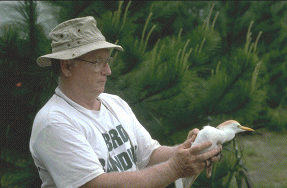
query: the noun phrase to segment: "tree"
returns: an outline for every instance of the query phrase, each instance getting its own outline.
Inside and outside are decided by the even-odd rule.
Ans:
[[[272,1],[264,1],[260,2],[256,1],[240,2],[217,2],[215,9],[221,11],[217,21],[220,23],[215,26],[220,32],[223,39],[223,47],[222,54],[227,54],[235,48],[245,43],[244,37],[247,32],[249,23],[253,20],[253,30],[256,34],[262,30],[262,34],[260,38],[260,44],[257,49],[259,56],[262,56],[268,75],[268,80],[266,83],[267,92],[266,105],[265,109],[261,113],[261,118],[254,120],[256,124],[262,125],[268,128],[271,128],[279,130],[286,128],[287,122],[282,121],[282,113],[285,108],[286,98],[286,82],[285,59],[286,49],[285,45],[286,41],[286,12],[287,4],[283,1],[276,2]],[[256,41],[254,37],[252,41]],[[280,116],[275,115],[277,114],[281,114]],[[278,123],[271,123],[275,121]]]
[[[223,29],[216,26],[222,12],[212,11],[222,3],[193,2],[106,2],[102,1],[92,2],[57,1],[47,3],[52,6],[59,17],[54,17],[57,23],[68,19],[90,15],[94,16],[107,41],[120,44],[125,50],[124,54],[112,50],[111,54],[116,61],[112,66],[113,73],[107,83],[106,91],[113,94],[117,94],[128,102],[142,124],[149,130],[153,137],[163,144],[172,145],[182,142],[185,138],[188,131],[195,127],[200,127],[208,123],[215,125],[226,119],[234,118],[243,123],[252,123],[264,106],[266,91],[266,84],[265,63],[258,54],[260,31],[256,32],[255,40],[251,40],[254,22],[250,22],[245,37],[244,43],[232,44],[230,52],[222,53],[227,43]],[[23,22],[15,29],[6,24],[1,39],[1,58],[0,62],[1,70],[0,78],[5,84],[0,87],[7,88],[0,94],[7,99],[1,103],[10,107],[3,109],[1,127],[1,162],[5,167],[5,173],[1,174],[3,187],[19,184],[23,187],[30,187],[38,181],[37,173],[28,150],[31,127],[35,114],[47,101],[54,92],[57,82],[57,77],[52,72],[50,68],[40,68],[35,64],[36,57],[50,52],[50,42],[44,29],[50,27],[39,21],[40,13],[39,2],[27,1],[18,3],[17,11],[22,13]],[[19,145],[20,138],[24,145]],[[183,22],[181,18],[189,18]]]
[[[46,50],[49,43],[43,32],[43,28],[38,22],[40,12],[39,8],[39,4],[33,1],[25,1],[12,4],[9,8],[10,11],[15,13],[16,19],[3,26],[0,45],[1,51],[1,58],[0,62],[1,70],[1,94],[1,106],[5,106],[1,110],[1,176],[1,184],[3,187],[8,186],[14,186],[21,182],[23,187],[28,187],[39,186],[40,182],[37,172],[32,159],[29,153],[29,139],[31,132],[31,127],[35,113],[44,104],[43,98],[46,98],[52,94],[46,90],[56,83],[52,74],[45,69],[40,70],[34,62],[41,52]]]

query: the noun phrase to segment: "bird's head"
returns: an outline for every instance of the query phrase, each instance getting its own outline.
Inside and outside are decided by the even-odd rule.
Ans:
[[[222,123],[218,126],[217,127],[218,129],[223,130],[229,129],[230,130],[236,134],[237,133],[247,131],[254,131],[253,129],[246,127],[240,125],[237,121],[233,120],[230,120],[226,121]]]

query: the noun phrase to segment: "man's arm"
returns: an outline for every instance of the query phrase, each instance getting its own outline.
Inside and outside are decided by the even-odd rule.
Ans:
[[[150,158],[150,160],[147,166],[152,166],[168,160],[175,152],[176,151],[178,146],[168,147],[170,146],[161,146],[155,150],[152,154]],[[191,139],[191,142],[195,142],[194,141],[199,131],[200,130],[196,128],[192,130],[188,133],[187,141],[189,139]]]
[[[117,172],[105,173],[97,177],[91,181],[85,184],[82,188],[92,188],[99,187],[106,188],[104,187],[112,188],[116,187],[119,188],[121,187],[126,188],[132,187],[130,188],[138,187],[136,188],[144,187],[148,187],[152,188],[153,187],[157,188],[161,187],[165,187],[177,179],[180,178],[177,173],[173,168],[170,163],[166,162],[158,165],[147,168],[140,171],[130,172]]]
[[[151,154],[150,160],[147,166],[152,166],[166,161],[170,159],[170,158],[176,151],[178,147],[179,146],[168,147],[170,146],[160,146],[160,147],[153,151],[152,156]]]
[[[107,187],[153,187],[157,188],[161,187],[165,187],[179,178],[191,176],[195,174],[199,173],[204,169],[205,165],[204,161],[219,153],[220,149],[215,149],[205,153],[199,154],[200,151],[210,146],[211,144],[210,142],[206,142],[198,145],[190,149],[191,143],[191,138],[184,143],[178,146],[173,154],[168,160],[157,165],[152,166],[139,171],[131,172],[117,172],[105,173],[100,175],[82,186],[82,188]]]

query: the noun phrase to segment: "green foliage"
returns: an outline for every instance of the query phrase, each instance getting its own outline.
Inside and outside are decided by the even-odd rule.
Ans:
[[[41,11],[39,10],[38,3],[32,1],[16,2],[9,7],[8,11],[19,13],[14,15],[13,20],[11,20],[1,28],[1,34],[0,47],[1,51],[0,66],[0,79],[1,83],[0,90],[1,104],[0,127],[1,168],[1,187],[39,187],[40,183],[37,170],[29,153],[29,138],[31,134],[31,126],[36,113],[45,103],[52,94],[51,89],[56,86],[55,76],[51,75],[51,71],[47,69],[41,69],[35,64],[35,60],[40,54],[49,52],[50,43],[46,37],[42,27],[37,20]]]
[[[262,32],[260,39],[260,45],[258,45],[257,50],[260,56],[262,56],[263,63],[266,70],[268,72],[266,85],[267,93],[267,98],[266,98],[268,107],[263,114],[267,114],[268,108],[269,107],[273,109],[280,108],[281,103],[283,102],[286,95],[284,88],[286,87],[286,75],[284,71],[286,52],[286,20],[287,16],[286,12],[287,4],[283,1],[276,2],[272,1],[263,1],[259,2],[255,1],[242,1],[244,2],[235,1],[233,2],[217,2],[215,9],[220,11],[220,14],[218,18],[218,24],[215,25],[215,28],[221,31],[220,35],[227,40],[223,40],[223,54],[227,54],[246,42],[244,38],[245,35],[248,31],[248,26],[253,19],[254,25],[252,30],[256,33]],[[269,117],[265,116],[260,118],[259,122],[263,123],[267,127]]]
[[[40,187],[41,185],[41,181],[39,177],[38,172],[36,168],[32,159],[27,156],[23,154],[20,154],[16,151],[12,149],[2,148],[1,151],[1,167],[4,171],[1,171],[1,186],[4,187]]]
[[[35,61],[38,56],[50,53],[50,40],[47,36],[47,30],[51,30],[54,25],[68,19],[85,16],[94,16],[101,31],[109,42],[120,44],[126,50],[122,52],[110,50],[116,62],[110,66],[113,72],[109,79],[106,86],[106,92],[118,95],[129,103],[139,120],[160,143],[168,145],[178,144],[184,141],[189,130],[196,127],[200,128],[208,123],[216,125],[227,119],[237,119],[240,123],[251,125],[256,122],[262,122],[277,130],[286,129],[287,123],[284,119],[286,104],[286,70],[285,66],[286,38],[286,2],[237,2],[176,1],[172,2],[158,1],[149,2],[67,1],[52,1],[42,3],[53,9],[53,14],[39,8],[39,2],[34,1],[16,2],[10,10],[18,12],[9,23],[2,25],[0,33],[0,78],[1,84],[0,88],[1,114],[0,118],[1,160],[5,170],[1,174],[1,187],[31,187],[33,183],[39,186],[39,179],[28,149],[31,127],[35,114],[47,101],[52,96],[57,85],[57,76],[53,74],[50,68],[41,68],[36,65]],[[224,160],[215,167],[212,179],[207,180],[202,174],[195,185],[205,182],[205,187],[219,187],[224,184],[232,163],[232,156],[227,154]],[[256,37],[252,37],[252,31]]]
[[[267,113],[268,113],[267,115],[269,122],[266,127],[270,130],[273,131],[281,131],[285,129],[286,129],[287,121],[285,117],[286,115],[286,107],[284,108],[281,104],[278,108],[274,109],[268,109]]]

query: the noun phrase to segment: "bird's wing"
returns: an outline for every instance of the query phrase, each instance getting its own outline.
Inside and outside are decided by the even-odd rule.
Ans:
[[[183,183],[183,188],[190,188],[190,187],[193,183],[198,177],[200,173],[197,174],[191,177],[185,178],[184,177],[182,181]]]
[[[177,179],[175,182],[175,187],[178,188],[190,188],[190,187],[197,178],[199,175],[200,174],[197,174],[191,177]]]
[[[177,179],[174,183],[175,183],[175,187],[178,188],[183,188],[183,181],[182,183],[183,178],[179,178],[181,179]]]
[[[224,140],[223,131],[220,130],[216,128],[209,126],[204,126],[202,130],[200,130],[194,142],[191,147],[193,147],[198,144],[202,143],[206,141],[210,141],[212,142],[212,146],[201,151],[201,153],[203,153],[211,150],[218,147],[218,145],[217,144],[222,142]],[[195,180],[196,180],[199,175],[200,174],[196,174],[196,175],[186,178],[181,178],[177,180],[176,181],[175,183],[177,188],[186,188],[190,187]]]
[[[217,144],[224,140],[224,135],[223,137],[224,132],[223,131],[213,127],[209,126],[204,126],[202,130],[200,130],[194,142],[191,147],[193,147],[198,144],[208,141],[210,141],[212,142],[212,146],[201,151],[201,153],[203,153],[211,150],[218,147]]]

